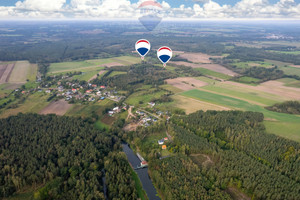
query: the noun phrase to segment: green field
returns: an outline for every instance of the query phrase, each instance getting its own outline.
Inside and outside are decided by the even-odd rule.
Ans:
[[[282,78],[284,79],[280,79],[276,80],[279,81],[285,84],[283,85],[285,86],[299,88],[300,88],[300,80],[293,79],[289,78]]]
[[[181,95],[197,99],[218,105],[229,107],[233,109],[248,111],[254,111],[263,113],[266,119],[274,121],[278,124],[286,125],[285,131],[280,130],[276,129],[270,129],[270,126],[267,126],[267,132],[272,133],[288,138],[298,141],[300,141],[300,132],[299,134],[300,126],[300,118],[299,116],[269,111],[260,106],[248,103],[248,102],[238,99],[221,95],[195,89],[181,93]],[[267,124],[271,124],[269,121]]]
[[[300,51],[281,51],[269,50],[269,52],[279,53],[284,54],[298,55],[300,55]]]
[[[260,62],[258,61],[254,62],[255,61],[247,62],[238,62],[236,59],[236,62],[232,63],[232,65],[237,67],[238,68],[248,68],[256,66],[259,67],[263,67],[268,68],[273,67],[272,64],[273,63],[265,62]]]
[[[113,105],[114,102],[110,100],[106,99],[105,100],[98,102],[96,102],[85,105],[76,104],[76,105],[72,107],[72,109],[67,112],[66,115],[69,116],[86,117],[91,117],[92,113],[92,112],[96,112],[96,114],[100,116],[103,115],[102,113],[105,108]]]
[[[250,84],[254,85],[252,84],[257,85],[257,82],[258,84],[261,80],[256,78],[244,76],[242,77],[240,77],[236,80],[239,82],[248,83],[252,83]]]
[[[234,88],[230,89],[229,89],[225,87],[224,88],[222,84],[219,84],[215,85],[210,85],[202,87],[203,89],[218,93],[222,95],[224,95],[233,96],[238,98],[243,99],[246,101],[248,100],[253,102],[257,102],[258,104],[271,105],[272,105],[279,102],[279,101],[274,100],[270,94],[270,97],[268,98],[264,97],[263,94],[264,96],[263,92],[258,92],[257,90],[257,93],[241,90],[235,90]]]
[[[280,70],[284,71],[285,74],[290,75],[296,75],[300,77],[300,68],[290,67],[292,66],[288,66],[286,67],[279,67]]]
[[[140,58],[129,56],[123,56],[119,57],[101,59],[98,59],[82,61],[71,62],[53,63],[49,66],[48,74],[64,73],[78,71],[86,72],[100,70],[100,69],[104,69],[104,65],[110,63],[119,63],[123,65],[129,65],[134,64],[140,62]]]
[[[2,111],[0,117],[3,118],[13,115],[15,115],[19,113],[19,112],[26,113],[37,113],[49,104],[51,102],[47,102],[47,100],[49,97],[50,96],[43,93],[34,93],[27,98],[24,103],[23,103],[16,108],[10,109],[6,109]]]
[[[166,93],[166,92],[162,90],[156,91],[155,90],[157,89],[151,88],[153,89],[143,90],[139,91],[132,94],[125,100],[126,103],[130,105],[139,106],[147,106],[150,101],[154,98],[158,98],[162,96],[162,95]],[[141,104],[138,102],[142,101],[143,103]]]
[[[203,68],[195,68],[195,70],[199,71],[204,75],[211,76],[222,79],[227,80],[231,79],[233,77],[217,72],[207,69]]]
[[[111,77],[122,74],[127,74],[127,72],[115,71],[114,70],[111,74],[110,73],[108,77]]]
[[[73,76],[73,79],[88,81],[90,79],[95,75],[100,72],[98,71],[100,70],[96,70],[94,71],[84,72],[80,75],[77,75]]]

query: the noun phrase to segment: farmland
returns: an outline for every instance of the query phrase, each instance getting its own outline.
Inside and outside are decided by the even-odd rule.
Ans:
[[[33,83],[36,81],[37,69],[37,65],[35,64],[31,64],[27,61],[16,61],[18,62],[14,62],[0,63],[0,80],[1,88],[0,95],[3,95],[3,92],[6,93],[10,92],[10,91],[19,87],[27,82],[29,83]]]
[[[205,110],[203,111],[212,110],[229,110],[231,109],[227,107],[214,104],[203,101],[198,100],[194,98],[191,98],[179,95],[175,95],[172,97],[174,101],[175,102],[171,105],[177,107],[184,110],[187,113],[185,114],[189,114],[199,110]]]
[[[52,63],[49,68],[48,74],[54,74],[71,72],[78,71],[86,72],[99,70],[104,69],[104,67],[120,66],[134,64],[140,62],[140,59],[136,57],[127,56],[123,56],[121,57],[117,57],[101,59],[88,60],[84,61],[68,62],[56,63]]]
[[[18,114],[19,112],[26,113],[37,113],[39,112],[50,103],[46,101],[49,97],[49,96],[42,93],[36,93],[31,95],[25,100],[25,102],[21,104],[16,108],[7,109],[2,111],[0,117],[3,118],[14,115]]]
[[[270,133],[272,133],[295,140],[300,141],[299,128],[300,130],[300,117],[298,116],[288,114],[278,113],[266,110],[261,106],[250,103],[239,99],[209,92],[205,91],[201,91],[196,89],[192,90],[181,93],[183,96],[192,98],[196,99],[221,106],[224,106],[233,109],[244,110],[251,111],[260,112],[264,114],[266,120],[269,120],[266,122],[268,129],[274,125],[279,125],[277,126],[285,125],[286,129],[283,133],[281,129],[276,129],[272,128],[266,130]]]
[[[178,56],[181,58],[182,58],[186,59],[191,62],[195,63],[199,63],[208,64],[212,63],[211,57],[212,58],[220,58],[223,56],[212,56],[207,54],[199,53],[183,53]]]
[[[39,114],[55,114],[61,116],[65,114],[72,106],[72,105],[67,102],[63,99],[62,99],[58,101],[54,101],[52,102],[40,111]]]
[[[187,77],[178,77],[180,78],[172,79],[167,79],[166,82],[171,85],[181,90],[187,91],[186,90],[194,89],[196,87],[201,87],[207,85],[207,83],[196,79],[195,78]]]
[[[25,83],[27,79],[35,80],[36,73],[37,69],[36,65],[33,65],[33,66],[27,61],[19,61],[15,63],[15,68],[14,66],[12,73],[11,71],[11,75],[9,78],[9,82],[12,83],[18,83],[23,82]]]
[[[177,61],[175,62],[169,62],[173,64],[186,66],[194,68],[202,68],[210,70],[216,72],[231,76],[234,76],[238,74],[218,64],[200,64],[190,63],[182,61]]]
[[[129,96],[125,101],[127,103],[131,105],[138,106],[147,106],[148,102],[155,98],[158,98],[165,94],[166,92],[162,90],[158,90],[154,88],[150,88],[152,89],[143,90],[136,92]]]

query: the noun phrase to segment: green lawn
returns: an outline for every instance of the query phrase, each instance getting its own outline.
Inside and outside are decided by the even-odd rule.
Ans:
[[[207,69],[203,68],[196,68],[194,69],[199,71],[204,75],[211,76],[222,79],[227,80],[232,78],[233,77],[217,72]]]
[[[280,113],[274,112],[267,110],[260,106],[248,103],[248,102],[234,98],[208,92],[195,89],[181,93],[181,95],[197,99],[218,105],[229,107],[233,109],[248,111],[254,111],[263,113],[266,119],[277,121],[277,125],[278,124],[286,125],[284,132],[275,128],[269,128],[272,126],[267,126],[267,132],[276,134],[286,138],[295,139],[300,138],[300,117],[295,115]],[[269,124],[271,123],[266,123]]]

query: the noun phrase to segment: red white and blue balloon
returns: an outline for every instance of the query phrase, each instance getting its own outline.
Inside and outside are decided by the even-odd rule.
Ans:
[[[163,63],[164,67],[166,66],[166,65],[172,57],[172,52],[171,48],[164,46],[162,47],[160,47],[157,52],[158,59]]]
[[[137,41],[135,45],[136,51],[138,52],[142,59],[143,60],[146,55],[150,50],[151,46],[149,41],[145,39],[141,39]]]

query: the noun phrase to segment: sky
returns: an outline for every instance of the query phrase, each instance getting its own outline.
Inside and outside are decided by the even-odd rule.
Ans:
[[[142,17],[138,6],[145,1],[155,1],[153,0],[0,0],[0,19],[105,19],[109,18],[116,19],[132,19]],[[275,19],[300,19],[300,0],[156,0],[163,6],[160,8],[160,14],[162,18],[199,19]]]

